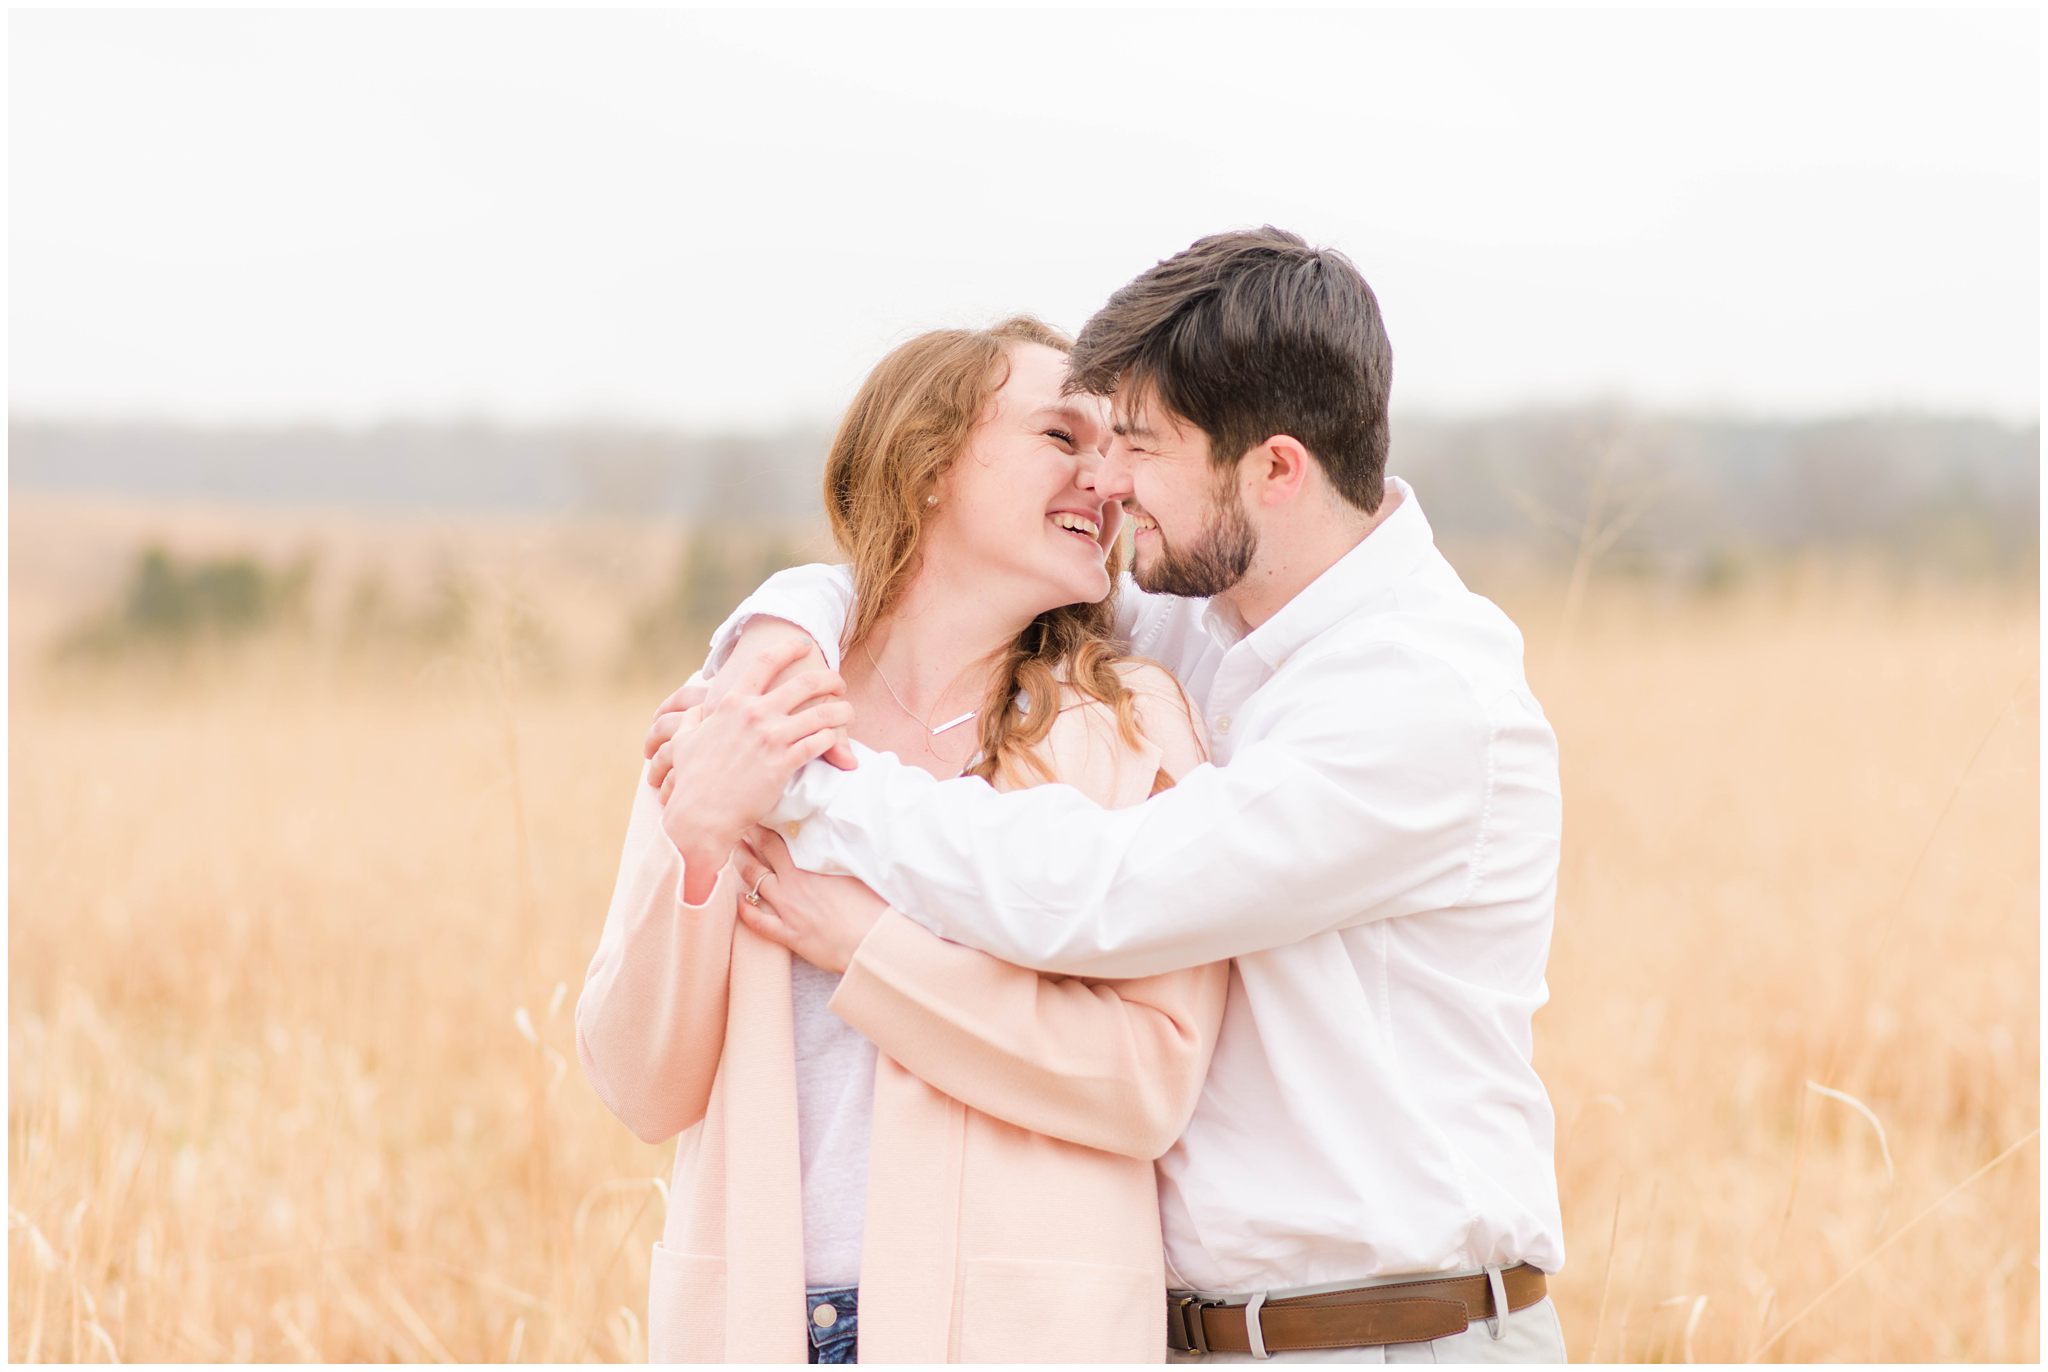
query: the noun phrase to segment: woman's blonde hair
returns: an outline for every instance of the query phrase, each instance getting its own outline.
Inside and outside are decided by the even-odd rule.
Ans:
[[[1008,344],[1037,344],[1070,354],[1072,340],[1033,317],[1017,316],[984,330],[947,329],[925,333],[897,347],[872,370],[838,427],[825,468],[824,498],[835,540],[852,564],[856,600],[843,647],[848,651],[861,644],[894,608],[918,569],[927,504],[1009,376]],[[1052,772],[1036,752],[1061,707],[1061,681],[1112,707],[1125,742],[1138,747],[1137,701],[1114,667],[1128,657],[1110,646],[1115,588],[1122,571],[1123,547],[1120,539],[1109,554],[1110,596],[1098,602],[1073,604],[1042,612],[1011,643],[980,714],[981,759],[968,772],[992,781],[1000,774],[1026,782],[1025,766],[1050,781]],[[1016,709],[1019,692],[1029,692],[1029,712]]]

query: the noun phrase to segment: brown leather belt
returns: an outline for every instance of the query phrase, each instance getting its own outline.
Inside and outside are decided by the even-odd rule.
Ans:
[[[1472,1323],[1495,1314],[1489,1278],[1483,1273],[1461,1278],[1424,1279],[1264,1301],[1257,1315],[1265,1349],[1271,1352],[1392,1344],[1429,1340],[1461,1333]],[[1247,1304],[1168,1295],[1166,1315],[1169,1348],[1178,1352],[1248,1352],[1252,1349],[1246,1322]],[[1545,1298],[1545,1273],[1524,1263],[1500,1270],[1509,1312],[1519,1311]]]

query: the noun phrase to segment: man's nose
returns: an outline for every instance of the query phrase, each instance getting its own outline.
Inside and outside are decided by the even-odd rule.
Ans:
[[[1083,455],[1079,466],[1078,481],[1082,488],[1104,501],[1121,501],[1131,494],[1129,466],[1116,455],[1113,445],[1108,449],[1093,450]]]

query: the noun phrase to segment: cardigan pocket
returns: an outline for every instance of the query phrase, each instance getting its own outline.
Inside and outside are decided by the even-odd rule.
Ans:
[[[727,1311],[726,1261],[723,1257],[685,1254],[657,1241],[653,1246],[648,1306],[648,1361],[653,1362],[718,1362],[723,1360]]]
[[[1165,1287],[1159,1270],[1073,1262],[986,1258],[963,1261],[958,1334],[959,1359],[964,1362],[1163,1362],[1165,1358]]]

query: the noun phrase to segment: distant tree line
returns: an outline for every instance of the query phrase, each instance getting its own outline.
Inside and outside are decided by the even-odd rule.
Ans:
[[[184,559],[154,543],[137,551],[125,584],[112,605],[90,616],[59,642],[58,652],[65,657],[99,657],[153,649],[179,654],[200,646],[216,647],[274,629],[303,626],[314,569],[312,555],[303,555],[275,568],[248,554]]]
[[[1612,406],[1462,418],[1399,417],[1390,469],[1413,482],[1439,539],[1462,567],[1499,554],[1571,577],[1639,575],[1717,591],[1798,557],[1816,555],[1949,576],[2010,578],[2038,567],[2039,426],[1899,413],[1797,423],[1658,415]],[[763,577],[806,556],[781,530],[817,521],[821,433],[712,437],[619,430],[515,430],[474,427],[208,432],[137,426],[12,423],[12,486],[231,503],[598,514],[672,522],[679,538],[672,572],[625,613],[614,665],[620,672],[665,671],[696,657],[711,629]],[[342,651],[429,655],[473,648],[501,630],[511,650],[536,667],[558,662],[562,652],[539,615],[487,600],[459,567],[397,590],[376,570],[359,573],[324,617],[312,609],[319,566],[310,552],[275,563],[245,553],[197,557],[155,543],[136,549],[120,590],[64,634],[56,649],[66,659],[155,652],[175,657],[282,633],[312,635]]]
[[[302,552],[275,562],[247,553],[187,556],[154,541],[134,550],[120,589],[59,636],[52,649],[59,662],[87,664],[142,657],[175,662],[218,656],[239,646],[289,634],[335,651],[380,659],[486,654],[501,646],[523,667],[549,673],[563,667],[563,652],[550,625],[527,606],[488,593],[460,568],[449,564],[414,586],[401,587],[376,568],[358,571],[324,615],[313,605],[322,570],[314,553]],[[806,559],[795,543],[777,535],[719,526],[682,533],[671,572],[623,612],[610,669],[620,675],[673,673],[676,664],[698,660],[711,633],[733,606],[771,572]],[[493,632],[503,633],[502,645],[489,642]]]
[[[1611,404],[1461,417],[1396,412],[1391,469],[1414,482],[1439,536],[1450,546],[1508,546],[1565,566],[1581,556],[1587,529],[1608,528],[1608,566],[1697,579],[1716,567],[1822,548],[1990,574],[2021,569],[2038,559],[2039,427],[1966,416],[1873,413],[1800,421],[1661,414]],[[641,517],[726,533],[769,521],[816,518],[826,432],[813,428],[761,434],[672,433],[646,429],[396,425],[364,429],[211,430],[12,421],[10,477],[15,488],[90,491],[226,503]]]

